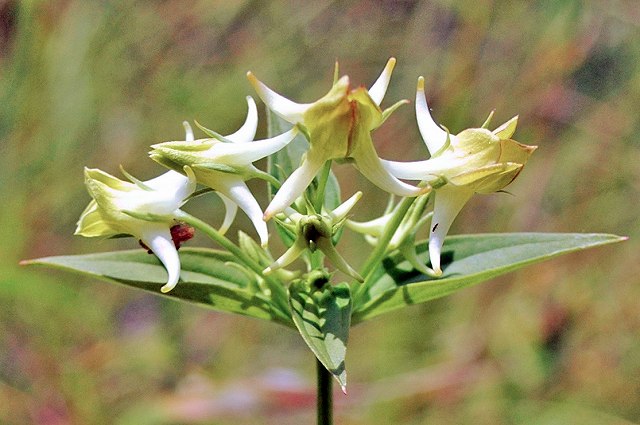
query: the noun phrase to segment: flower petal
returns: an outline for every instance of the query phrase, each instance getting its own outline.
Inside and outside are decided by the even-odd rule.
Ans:
[[[239,166],[245,166],[274,153],[281,149],[294,139],[298,132],[298,128],[294,126],[291,130],[272,138],[256,141],[252,143],[217,143],[211,149],[213,159],[228,165]]]
[[[185,141],[191,142],[195,140],[193,130],[189,123],[187,121],[183,121],[183,126],[185,130]]]
[[[501,139],[501,140],[510,139],[516,129],[518,120],[518,116],[517,115],[512,118],[494,130],[493,133]]]
[[[273,91],[260,81],[250,72],[248,72],[247,77],[262,100],[272,111],[285,120],[293,124],[302,122],[304,113],[308,110],[311,104],[302,104],[294,102]]]
[[[388,61],[385,67],[382,72],[378,78],[368,91],[371,98],[379,107],[386,93],[391,77],[394,68],[396,63],[396,59],[392,57]]]
[[[439,151],[446,142],[447,136],[447,132],[438,125],[433,119],[429,110],[424,89],[424,77],[420,76],[418,80],[415,105],[417,121],[420,133],[427,148],[432,155]],[[452,138],[456,136],[451,135]]]
[[[430,176],[435,177],[447,170],[447,164],[441,164],[441,161],[434,159],[419,161],[402,162],[398,161],[391,161],[382,159],[381,162],[385,170],[394,176],[401,179],[418,180],[429,180]]]
[[[169,229],[165,227],[153,226],[141,235],[140,239],[154,254],[161,261],[168,273],[168,279],[166,284],[161,288],[161,292],[166,293],[173,289],[179,281],[181,265],[177,250],[173,242]]]
[[[237,212],[238,207],[237,204],[226,196],[219,192],[216,192],[223,202],[225,207],[225,216],[223,222],[218,230],[221,235],[223,235],[227,232],[234,220]]]
[[[415,246],[415,240],[414,235],[410,235],[412,236],[406,239],[399,247],[399,249],[404,258],[418,271],[426,276],[437,277],[440,275],[433,270],[428,267],[418,258]]]
[[[280,188],[265,211],[263,220],[267,221],[276,214],[283,211],[295,201],[304,191],[326,162],[324,158],[320,157],[314,157],[313,151],[309,151],[302,163],[287,179]]]
[[[375,151],[371,142],[369,143],[359,143],[356,149],[352,154],[355,164],[361,173],[374,184],[383,190],[390,193],[401,196],[416,196],[428,192],[431,188],[421,188],[410,185],[399,180],[391,174],[384,168],[380,159]]]
[[[362,196],[362,192],[358,191],[348,199],[338,206],[332,211],[328,213],[331,218],[336,222],[344,219],[350,211],[360,199]]]
[[[442,275],[440,256],[444,240],[456,216],[473,194],[473,190],[463,187],[454,187],[450,185],[446,185],[435,192],[434,211],[431,223],[429,242],[429,253],[432,267],[436,276]]]
[[[358,222],[350,220],[346,220],[346,226],[350,229],[358,233],[372,236],[377,237],[381,236],[384,229],[387,224],[391,218],[393,214],[387,214],[372,220],[364,222]]]
[[[285,253],[276,260],[269,266],[262,271],[266,276],[274,271],[286,266],[290,264],[298,258],[307,247],[305,242],[302,238],[298,238],[291,247],[289,247]]]
[[[78,235],[86,237],[110,237],[119,234],[105,221],[95,200],[91,200],[89,204],[85,209],[78,220],[76,229],[73,235]]]
[[[175,171],[171,170],[153,179],[144,182],[145,185],[155,191],[162,192],[168,194],[172,194],[176,205],[179,205],[174,210],[179,207],[188,196],[195,191],[196,185],[196,180],[189,166],[185,168],[189,168],[189,175],[186,176]]]
[[[246,99],[248,106],[247,116],[244,124],[234,133],[225,137],[226,139],[236,143],[243,143],[250,142],[254,140],[258,124],[258,114],[256,104],[254,100],[251,96],[247,96]]]
[[[266,223],[263,219],[263,213],[259,205],[249,189],[243,180],[236,176],[230,175],[219,177],[217,186],[215,189],[234,202],[242,209],[252,222],[260,238],[262,247],[266,247],[268,243],[268,231]]]

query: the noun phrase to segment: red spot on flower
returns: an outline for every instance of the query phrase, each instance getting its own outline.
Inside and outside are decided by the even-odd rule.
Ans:
[[[180,223],[175,225],[170,228],[170,232],[176,249],[180,248],[182,242],[185,242],[193,237],[195,233],[195,229],[187,224],[183,223]]]
[[[180,248],[182,243],[187,241],[193,237],[195,233],[195,229],[187,224],[183,223],[180,223],[175,225],[170,228],[171,237],[176,249]],[[149,254],[153,254],[152,250],[147,246],[139,239],[139,243],[142,248],[146,249]]]

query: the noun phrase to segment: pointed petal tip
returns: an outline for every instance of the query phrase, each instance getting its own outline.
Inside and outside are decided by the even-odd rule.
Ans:
[[[417,91],[424,91],[424,87],[425,81],[423,76],[420,76],[418,79],[417,87]]]
[[[171,285],[167,284],[162,287],[161,287],[160,291],[163,293],[167,293],[174,289],[176,285]]]
[[[258,231],[260,240],[260,246],[264,249],[268,248],[269,238],[269,234],[268,236],[266,225],[265,225],[263,229],[258,230],[258,228],[256,225],[256,230]]]
[[[368,91],[371,98],[377,105],[380,105],[386,93],[391,77],[394,68],[396,63],[396,58],[391,57],[386,64],[383,70],[378,78],[370,88]]]
[[[185,131],[185,141],[194,141],[195,139],[193,130],[189,123],[185,120],[182,124]]]
[[[384,71],[385,72],[391,73],[393,70],[397,62],[396,58],[394,57],[390,57],[387,62],[385,66]]]
[[[262,100],[271,110],[282,118],[291,123],[296,124],[303,121],[304,113],[310,108],[311,104],[302,104],[294,102],[288,99],[276,92],[260,81],[249,71],[246,76],[254,89]]]
[[[347,390],[346,385],[342,385],[340,386],[343,393],[343,394],[347,395]]]

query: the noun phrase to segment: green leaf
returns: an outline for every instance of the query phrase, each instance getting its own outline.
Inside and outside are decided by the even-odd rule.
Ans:
[[[439,278],[428,277],[418,272],[398,253],[385,258],[364,284],[367,288],[363,295],[354,301],[354,312],[352,320],[357,323],[405,306],[424,302],[445,296],[464,288],[471,286],[525,266],[553,258],[571,252],[625,240],[619,236],[604,234],[513,233],[511,234],[492,234],[460,235],[447,238],[442,251],[443,275]],[[428,260],[427,242],[415,246],[419,257],[426,264]]]
[[[333,286],[326,284],[321,289],[311,288],[305,280],[297,280],[289,287],[292,317],[295,324],[304,340],[318,359],[337,380],[345,392],[346,380],[345,356],[349,330],[352,304],[349,286],[345,284]]]
[[[181,267],[181,278],[176,288],[166,294],[160,294],[160,287],[166,283],[167,275],[165,268],[154,255],[149,255],[143,249],[93,254],[49,257],[26,261],[21,264],[28,265],[42,265],[84,274],[103,280],[122,284],[172,298],[199,304],[216,310],[240,314],[256,318],[273,321],[290,326],[294,326],[290,319],[272,305],[268,292],[260,290],[261,285],[256,284],[257,276],[236,262],[231,254],[216,250],[192,248],[184,248],[180,250]]]

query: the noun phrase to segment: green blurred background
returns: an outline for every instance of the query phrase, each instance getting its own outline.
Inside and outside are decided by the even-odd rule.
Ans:
[[[490,110],[496,108],[496,125],[520,113],[516,140],[541,147],[508,193],[474,197],[456,221],[451,233],[528,231],[607,232],[631,236],[626,243],[575,254],[524,270],[434,302],[383,316],[353,329],[348,352],[350,395],[335,395],[337,424],[624,424],[640,422],[640,280],[638,208],[640,192],[640,6],[636,0],[598,1],[551,0],[526,2],[475,0],[299,2],[258,1],[0,0],[0,182],[2,190],[0,258],[0,424],[298,424],[314,422],[314,360],[298,335],[272,324],[224,314],[60,272],[17,267],[19,259],[136,247],[133,239],[97,242],[72,236],[75,222],[88,200],[81,171],[85,165],[116,173],[119,163],[139,178],[150,178],[164,171],[146,157],[150,143],[183,138],[182,120],[196,120],[223,133],[232,131],[244,121],[246,95],[253,93],[244,75],[247,69],[284,94],[300,101],[313,101],[328,90],[336,58],[355,83],[370,85],[391,55],[399,61],[385,103],[414,96],[417,76],[424,75],[434,116],[454,132],[481,124]],[[412,105],[399,110],[374,136],[380,157],[403,160],[427,157],[418,135]],[[344,182],[343,198],[364,187],[369,191],[355,211],[356,219],[369,219],[382,209],[387,199],[349,166],[334,169]],[[187,210],[215,224],[221,219],[221,203],[211,195],[189,205]],[[340,247],[341,252],[367,252],[360,238],[348,237]],[[237,225],[254,233],[241,214]],[[254,184],[264,206],[264,186]],[[210,245],[198,237],[191,245]],[[259,137],[266,136],[263,118]]]

